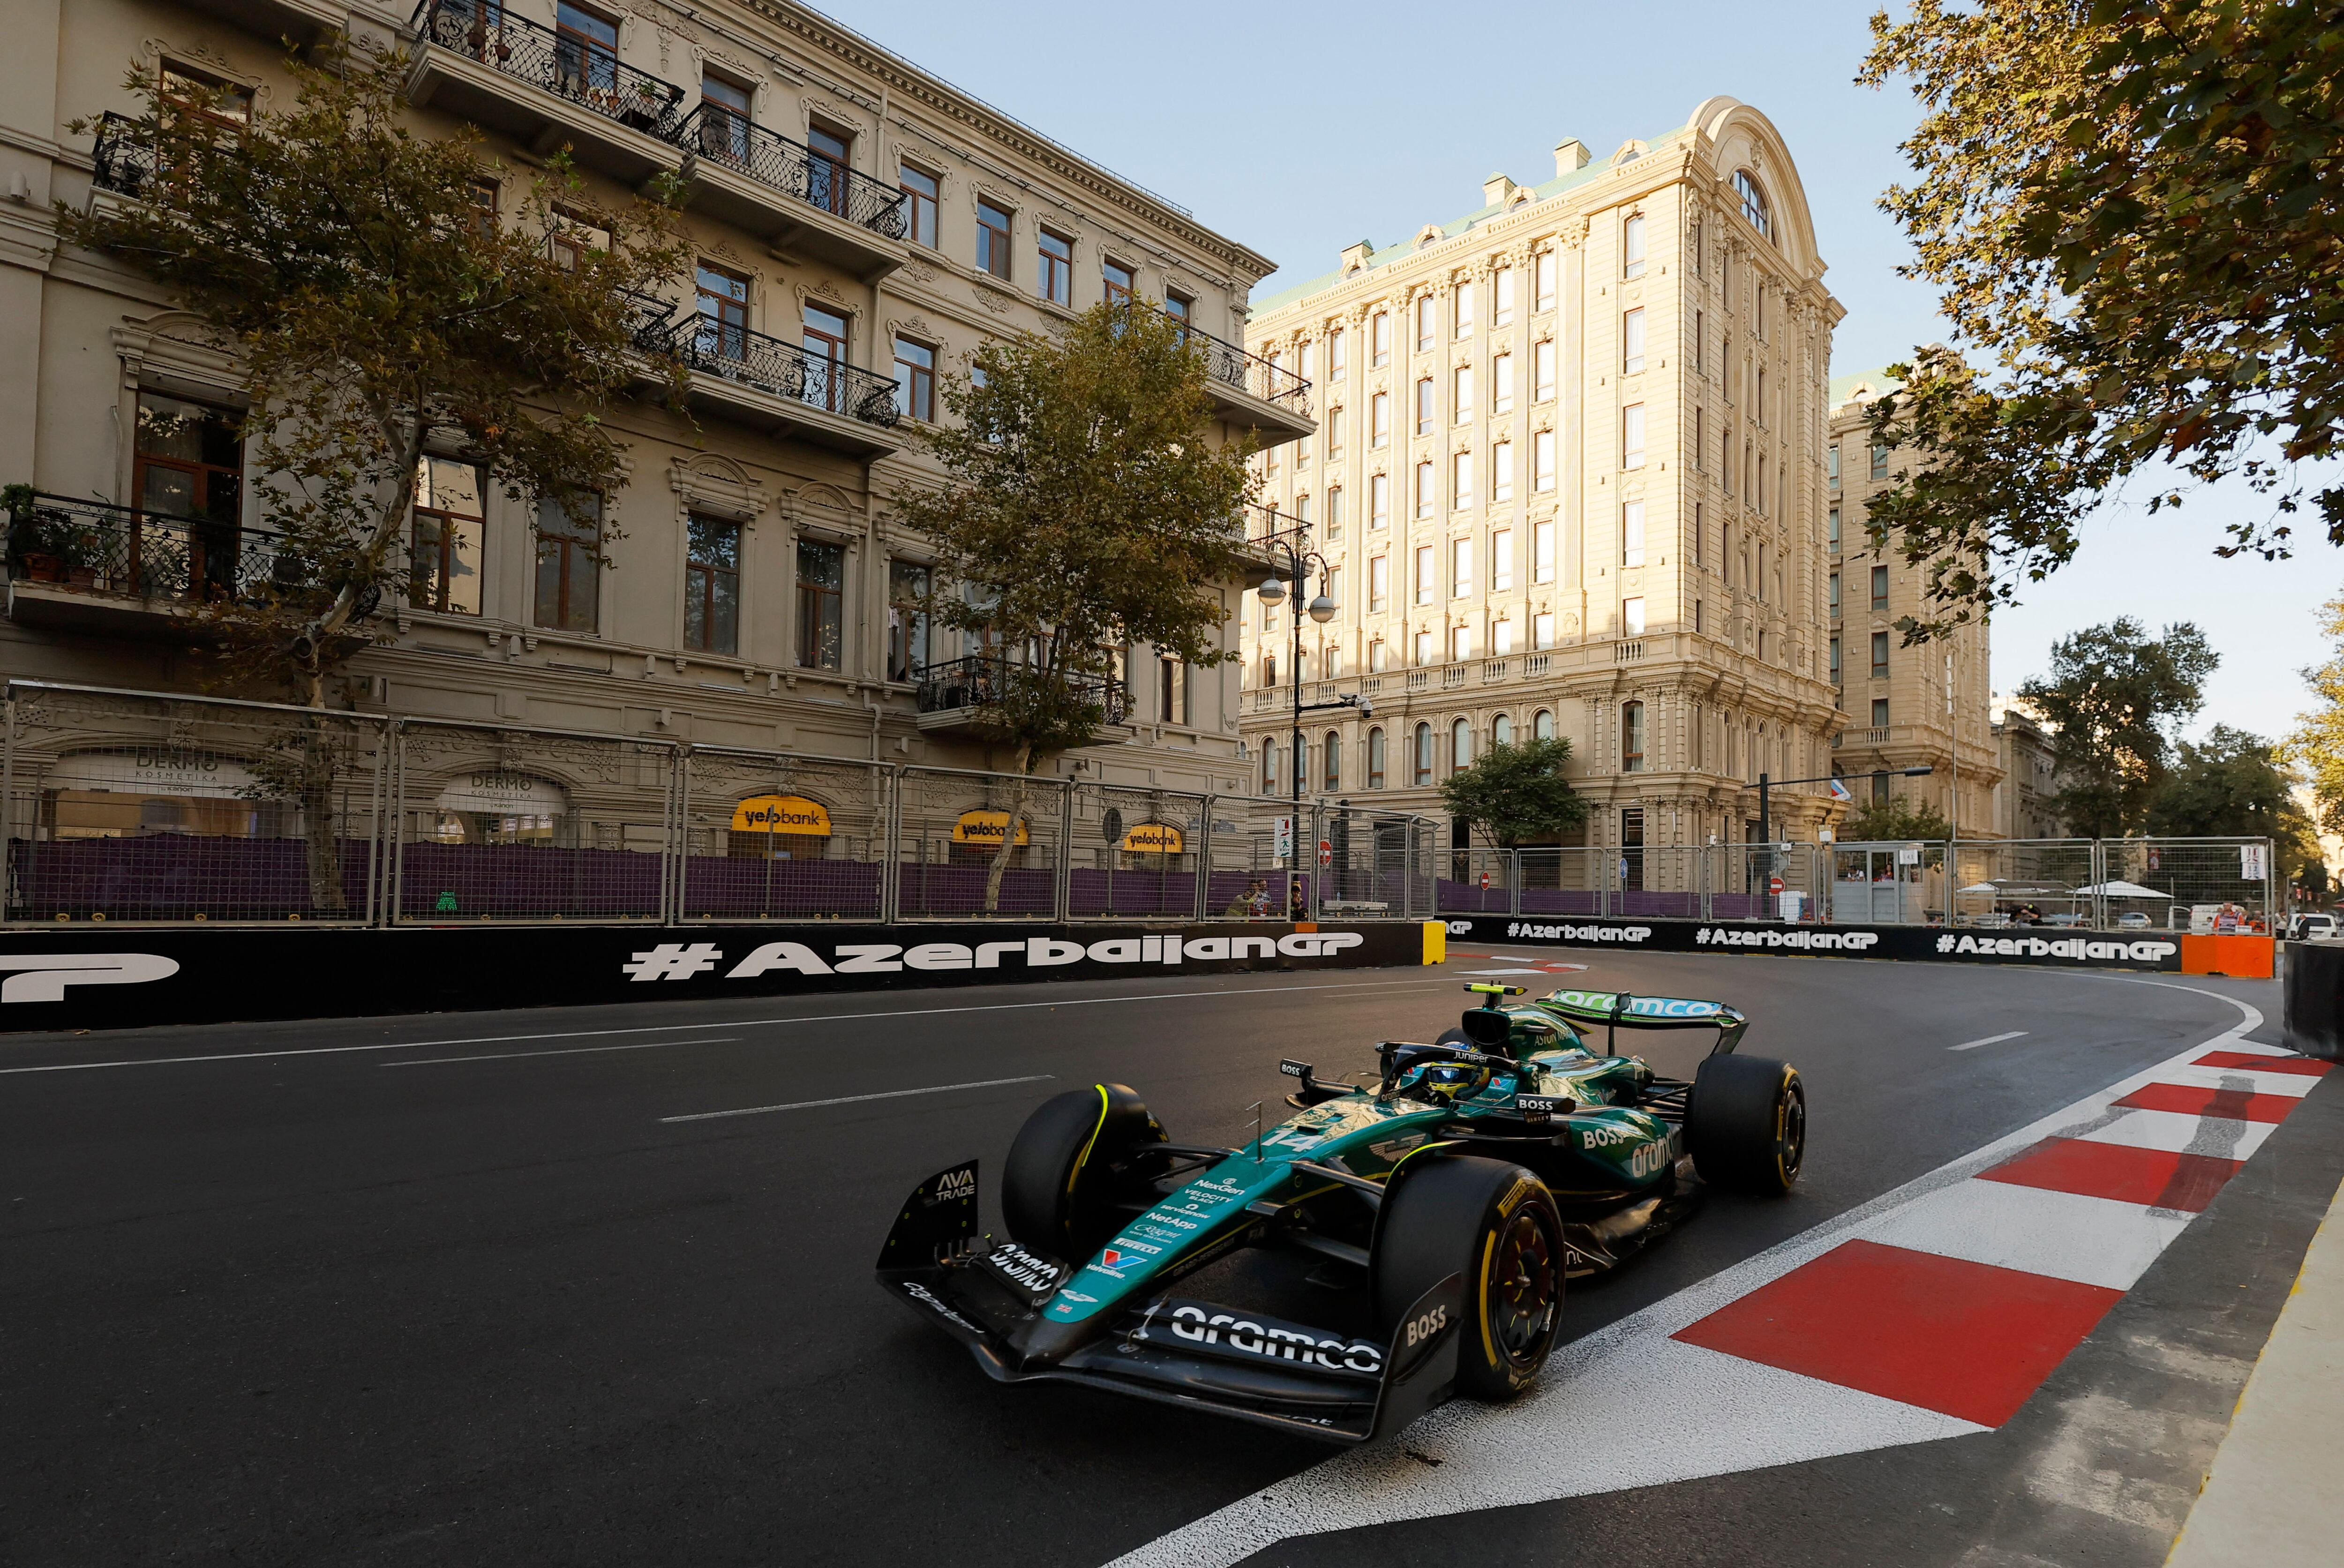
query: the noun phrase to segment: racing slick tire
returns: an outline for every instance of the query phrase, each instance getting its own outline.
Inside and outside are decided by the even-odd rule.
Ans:
[[[1531,1171],[1509,1162],[1477,1157],[1440,1158],[1397,1183],[1385,1200],[1369,1270],[1373,1303],[1382,1332],[1390,1333],[1412,1302],[1452,1273],[1461,1275],[1466,1321],[1460,1341],[1457,1392],[1490,1402],[1512,1398],[1534,1381],[1560,1332],[1565,1254],[1561,1217],[1550,1190]]]
[[[1101,1084],[1052,1097],[1031,1114],[1014,1140],[1006,1158],[1003,1186],[1003,1214],[1009,1234],[1022,1245],[1051,1257],[1077,1262],[1090,1257],[1119,1230],[1123,1216],[1114,1207],[1120,1197],[1147,1197],[1146,1146],[1166,1142],[1166,1134],[1135,1090],[1118,1084]]]
[[[1702,1179],[1716,1186],[1761,1196],[1783,1197],[1793,1186],[1803,1163],[1805,1138],[1805,1101],[1803,1083],[1794,1067],[1776,1059],[1729,1054],[1706,1057],[1698,1069],[1685,1122],[1686,1146]]]

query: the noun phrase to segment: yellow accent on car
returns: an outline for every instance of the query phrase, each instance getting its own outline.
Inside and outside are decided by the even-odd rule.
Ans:
[[[1493,1260],[1497,1230],[1493,1229],[1486,1239],[1480,1272],[1480,1290],[1476,1300],[1476,1309],[1486,1361],[1494,1367],[1499,1361],[1490,1332],[1488,1311],[1490,1271]]]
[[[1100,1097],[1101,1108],[1098,1120],[1076,1158],[1070,1167],[1066,1193],[1070,1198],[1080,1171],[1086,1163],[1099,1133],[1103,1129],[1110,1107],[1109,1098],[1106,1086],[1098,1084],[1096,1087]]]

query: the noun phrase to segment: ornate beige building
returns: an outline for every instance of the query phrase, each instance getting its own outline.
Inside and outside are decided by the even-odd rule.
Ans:
[[[1291,680],[1315,703],[1357,693],[1373,708],[1308,713],[1302,774],[1308,794],[1440,811],[1437,783],[1494,743],[1553,733],[1572,743],[1571,778],[1593,804],[1587,842],[1628,846],[1746,842],[1759,816],[1755,780],[1826,774],[1840,716],[1828,677],[1825,453],[1832,330],[1839,319],[1791,153],[1764,115],[1729,97],[1711,97],[1682,126],[1595,161],[1577,140],[1558,147],[1554,177],[1528,187],[1492,174],[1478,210],[1377,249],[1364,241],[1343,251],[1335,272],[1253,302],[1248,347],[1313,380],[1319,432],[1264,455],[1267,500],[1308,522],[1339,612],[1325,627],[1305,621],[1301,663],[1293,670],[1288,612],[1251,605],[1245,617],[1246,733],[1258,781],[1285,788]],[[1829,806],[1816,785],[1773,794],[1774,836],[1813,838]]]
[[[1904,648],[1896,620],[1923,612],[1927,568],[1906,564],[1898,551],[1873,550],[1866,531],[1866,501],[1907,466],[1909,454],[1871,444],[1866,423],[1868,404],[1896,384],[1878,371],[1834,379],[1827,475],[1831,674],[1849,726],[1839,735],[1834,770],[1854,775],[1925,765],[1934,770],[1926,778],[1874,778],[1854,784],[1857,800],[1901,795],[1930,804],[1955,824],[1961,838],[2007,837],[2007,810],[2000,789],[2007,764],[1991,713],[1990,628],[1981,621],[1924,645]]]
[[[15,572],[0,631],[0,673],[125,687],[194,690],[184,603],[207,576],[265,567],[268,548],[234,423],[243,398],[236,358],[148,282],[110,258],[60,247],[50,205],[136,200],[142,164],[116,120],[76,133],[68,121],[136,111],[124,70],[225,89],[229,116],[286,103],[282,46],[338,32],[411,52],[414,122],[426,135],[477,125],[495,168],[481,197],[513,223],[530,174],[566,144],[597,197],[617,206],[655,169],[685,176],[696,271],[646,324],[686,356],[697,431],[649,395],[612,411],[633,478],[602,505],[624,531],[597,571],[450,452],[435,461],[432,516],[416,520],[412,588],[385,604],[392,642],[356,658],[352,702],[360,709],[759,748],[867,762],[985,766],[987,755],[921,672],[962,654],[896,606],[929,569],[929,548],[889,521],[886,497],[924,470],[912,435],[936,413],[935,382],[991,336],[1052,326],[1113,293],[1160,302],[1207,335],[1223,438],[1292,439],[1315,430],[1304,382],[1239,352],[1247,292],[1274,264],[1151,193],[814,12],[784,0],[425,0],[27,1],[11,5],[0,114],[0,482],[29,483],[102,547],[86,569]],[[1172,670],[1133,648],[1127,718],[1061,770],[1145,787],[1242,789],[1236,670]]]

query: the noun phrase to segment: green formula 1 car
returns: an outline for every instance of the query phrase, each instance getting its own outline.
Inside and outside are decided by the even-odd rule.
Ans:
[[[1009,1149],[1001,1201],[1008,1239],[980,1237],[975,1160],[934,1175],[906,1200],[877,1263],[882,1288],[966,1346],[995,1380],[1071,1381],[1211,1411],[1346,1443],[1393,1432],[1452,1395],[1502,1401],[1534,1380],[1559,1336],[1565,1280],[1611,1269],[1683,1220],[1707,1184],[1780,1196],[1796,1180],[1804,1146],[1804,1089],[1787,1063],[1733,1054],[1747,1020],[1722,1003],[1568,989],[1520,1004],[1521,987],[1482,985],[1483,1001],[1434,1043],[1381,1043],[1378,1083],[1322,1082],[1306,1062],[1284,1061],[1296,1114],[1237,1149],[1176,1143],[1131,1088],[1106,1083],[1054,1097],[1033,1112]],[[1175,1293],[1176,1283],[1207,1267],[1233,1277],[1247,1249],[1273,1249],[1308,1264],[1322,1327]],[[1662,1078],[1641,1058],[1612,1052],[1622,1028],[1716,1028],[1717,1042],[1691,1081]]]

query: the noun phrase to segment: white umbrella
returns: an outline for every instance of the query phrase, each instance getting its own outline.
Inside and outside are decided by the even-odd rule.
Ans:
[[[1980,893],[1995,894],[2001,891],[1993,882],[1982,882],[1957,889],[1962,893]]]
[[[2133,898],[2172,899],[2174,895],[2122,880],[2115,880],[2107,883],[2082,887],[2076,889],[2076,894],[2086,895],[2098,895],[2115,898]]]

